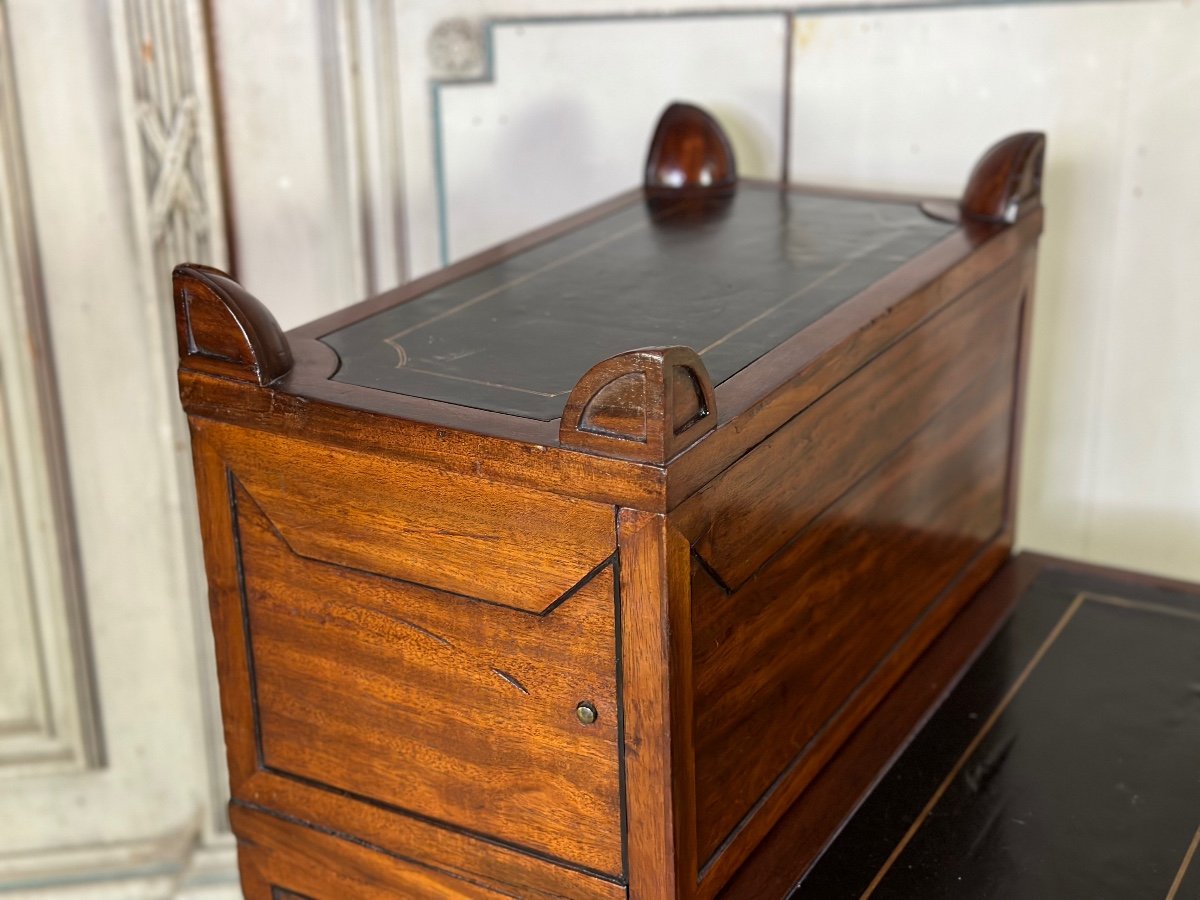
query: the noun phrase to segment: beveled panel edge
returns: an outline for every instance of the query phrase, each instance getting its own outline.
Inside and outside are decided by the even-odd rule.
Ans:
[[[567,589],[539,610],[522,608],[483,597],[462,593],[421,582],[390,575],[380,572],[326,559],[299,551],[287,538],[267,511],[254,495],[247,484],[239,479],[235,470],[230,468],[230,476],[235,488],[243,492],[254,505],[257,512],[267,524],[273,535],[289,553],[298,558],[316,565],[331,567],[396,584],[505,609],[543,619],[550,615],[609,567],[615,565],[617,554],[616,548]]]
[[[606,541],[595,548],[600,551],[594,558],[589,554],[589,567],[573,582],[560,593],[547,600],[540,608],[519,606],[434,585],[427,582],[402,577],[301,551],[286,536],[284,531],[272,517],[263,502],[255,496],[251,483],[239,475],[236,453],[231,454],[226,445],[229,438],[229,432],[222,432],[223,423],[206,424],[202,422],[192,422],[193,433],[201,433],[212,446],[226,473],[233,498],[239,489],[253,504],[280,542],[296,557],[318,564],[331,566],[400,584],[413,586],[538,617],[549,615],[614,562],[617,554],[617,535],[615,525],[615,507],[609,510],[613,523],[612,531],[605,531]],[[563,495],[532,489],[561,504],[564,499]],[[528,493],[532,488],[522,485],[506,485]],[[370,452],[357,448],[348,452]],[[240,557],[240,544],[237,551]]]
[[[876,782],[878,772],[903,751],[941,700],[950,692],[1001,626],[1034,576],[1023,555],[1010,556],[926,650],[902,680],[873,711],[835,757],[795,801],[726,884],[719,896],[724,900],[748,900],[769,894],[786,896],[813,865]]]
[[[329,826],[392,850],[495,876],[499,872],[511,872],[515,884],[531,885],[557,896],[593,897],[614,900],[627,896],[622,882],[602,879],[483,838],[471,836],[408,816],[377,808],[342,795],[264,772],[256,755],[254,734],[253,661],[249,656],[238,567],[238,532],[232,516],[231,474],[218,453],[212,437],[204,431],[193,431],[193,446],[206,541],[204,547],[210,590],[210,609],[217,638],[216,645],[231,794],[237,801],[320,820]]]
[[[14,609],[22,609],[29,627],[0,634],[0,648],[25,662],[33,684],[35,715],[0,720],[0,780],[90,770],[105,764],[106,745],[76,517],[48,309],[49,298],[41,259],[15,78],[16,62],[6,3],[0,0],[0,329],[0,355],[5,365],[0,384],[0,432],[12,428],[8,446],[0,446],[0,462],[7,461],[18,502],[0,512],[0,519],[11,517],[28,581],[5,571],[5,587]]]
[[[239,624],[246,662],[245,689],[248,695],[251,728],[238,735],[253,762],[250,769],[232,781],[232,803],[253,797],[253,787],[265,778],[276,779],[321,793],[347,799],[358,805],[399,817],[494,847],[502,848],[559,868],[615,884],[623,884],[623,873],[608,873],[551,853],[388,801],[334,785],[303,774],[278,767],[267,761],[259,697],[259,677],[256,671],[248,576],[245,568],[242,529],[243,516],[238,499],[239,492],[255,504],[254,514],[262,518],[284,551],[295,553],[231,469],[225,468],[225,474],[230,494],[230,519],[233,529],[233,547],[237,585],[236,596],[225,599],[238,608],[227,612]],[[456,596],[539,618],[547,616],[605,571],[610,572],[614,639],[620,627],[618,592],[619,573],[615,553],[540,614],[477,598]],[[620,702],[620,651],[613,661],[616,689],[612,699],[618,720],[617,731],[621,732],[624,715]],[[452,593],[429,586],[355,569],[356,573],[437,594]],[[618,772],[618,794],[623,802],[622,747],[618,744],[614,761]],[[312,565],[350,568],[337,564],[294,554]],[[295,810],[297,815],[305,815],[310,807],[304,803],[285,808]],[[262,809],[278,810],[282,808],[267,802]]]
[[[734,593],[753,577],[814,520],[809,520],[793,534],[785,538],[753,570],[744,570],[732,578],[725,564],[706,550],[707,527],[721,512],[720,505],[714,506],[710,492],[725,479],[752,462],[757,454],[813,413],[817,402],[836,396],[842,387],[851,386],[874,365],[882,365],[888,354],[908,341],[918,339],[929,327],[981,329],[980,321],[965,318],[981,307],[989,307],[991,316],[1011,302],[1010,295],[1020,296],[1013,338],[1018,351],[1009,364],[1009,352],[997,346],[995,359],[975,372],[968,380],[947,391],[941,402],[928,406],[927,415],[914,418],[914,430],[905,432],[896,445],[881,449],[878,459],[866,466],[866,472],[872,471],[879,462],[913,439],[940,417],[996,365],[1004,365],[1013,370],[1015,383],[1017,356],[1023,332],[1024,277],[1020,269],[1008,273],[1006,264],[973,284],[966,292],[922,319],[915,327],[905,332],[864,365],[853,372],[814,402],[813,406],[806,407],[719,473],[672,511],[672,521],[691,542],[693,558],[725,592]],[[781,490],[785,483],[801,482],[810,477],[805,467],[796,467],[778,475],[771,483],[770,492]],[[962,365],[960,353],[958,360],[947,357],[952,365]],[[945,337],[939,332],[933,339],[945,342]],[[845,489],[850,492],[858,483],[857,479]],[[978,363],[979,356],[970,357],[971,364]],[[1016,384],[1009,395],[1015,397]],[[948,388],[956,382],[943,383]],[[929,388],[936,393],[937,384]]]
[[[430,863],[399,853],[307,819],[244,803],[233,803],[230,808],[231,818],[237,823],[239,860],[243,889],[248,900],[319,900],[331,897],[330,884],[336,885],[337,896],[345,896],[353,888],[368,886],[402,896],[430,896],[431,889],[458,898],[489,900],[512,897],[512,885],[499,885],[484,876]]]

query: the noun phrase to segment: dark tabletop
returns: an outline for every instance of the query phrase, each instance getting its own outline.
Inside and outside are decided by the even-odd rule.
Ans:
[[[701,215],[681,204],[651,209],[641,202],[405,303],[383,311],[322,337],[342,358],[336,381],[548,421],[559,417],[573,384],[594,364],[625,351],[650,346],[684,345],[699,351],[715,384],[721,383],[800,330],[946,236],[955,226],[929,219],[912,205],[809,195],[772,186],[743,184],[727,206]]]
[[[1047,571],[1034,582],[1013,615],[794,893],[795,898],[902,900],[1103,900],[1200,899],[1200,597],[1069,572]]]

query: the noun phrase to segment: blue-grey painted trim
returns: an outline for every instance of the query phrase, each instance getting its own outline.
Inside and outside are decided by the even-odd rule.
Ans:
[[[817,3],[730,9],[595,13],[485,18],[482,22],[484,59],[481,74],[466,78],[430,78],[435,188],[438,220],[439,258],[442,266],[449,265],[449,232],[440,93],[444,87],[465,86],[495,83],[493,34],[496,27],[532,26],[558,24],[590,24],[621,21],[767,17],[782,15],[786,17],[879,14],[995,7],[1096,5],[1138,3],[1162,3],[1166,0],[900,0],[894,3],[883,0],[863,0],[856,3],[843,4]]]
[[[444,267],[449,264],[449,248],[447,195],[443,149],[444,145],[442,126],[440,92],[443,82],[433,80],[430,85],[431,91],[431,109],[433,140],[433,158],[439,256],[440,265]]]
[[[786,14],[783,39],[784,43],[783,53],[784,59],[782,75],[783,79],[781,121],[781,141],[780,182],[787,184],[790,180],[790,163],[792,128],[793,80],[795,49],[795,16]]]

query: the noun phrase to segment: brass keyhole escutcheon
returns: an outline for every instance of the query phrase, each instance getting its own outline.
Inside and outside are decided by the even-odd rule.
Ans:
[[[580,723],[584,725],[591,725],[596,721],[598,714],[595,707],[592,703],[585,701],[581,701],[576,708],[576,716]]]

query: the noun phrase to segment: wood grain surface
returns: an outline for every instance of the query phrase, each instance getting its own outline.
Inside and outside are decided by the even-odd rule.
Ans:
[[[875,469],[824,511],[738,591],[726,591],[700,566],[695,567],[692,587],[696,721],[697,827],[702,860],[715,853],[737,823],[772,791],[799,792],[802,780],[794,774],[805,755],[836,745],[835,716],[845,723],[865,714],[864,680],[885,677],[879,665],[921,629],[928,608],[1001,532],[1004,523],[1019,302],[1010,294],[1002,295],[1008,320],[993,334],[998,348],[986,370],[923,429],[893,449]],[[911,352],[931,352],[918,335]],[[988,319],[986,306],[977,314]]]
[[[718,896],[723,900],[759,900],[764,897],[786,897],[823,852],[835,834],[875,784],[877,779],[1003,622],[1037,571],[1032,558],[1022,555],[1010,559],[967,604],[917,662],[902,682],[879,704],[771,831]]]
[[[611,506],[498,483],[479,473],[450,472],[434,465],[371,453],[355,452],[261,433],[252,441],[241,441],[224,425],[204,423],[195,426],[221,440],[223,456],[291,549],[302,556],[415,582],[531,612],[543,612],[609,557],[615,549],[614,511]]]
[[[537,893],[518,894],[414,860],[388,854],[375,847],[270,815],[234,805],[230,816],[239,837],[239,859],[245,900],[332,900],[345,897],[366,900],[391,900],[400,896],[414,900],[498,900],[504,898],[549,896]]]
[[[605,456],[663,464],[715,428],[718,411],[712,381],[700,357],[688,347],[646,348],[622,354],[597,364],[580,379],[568,398],[560,424],[560,444]]]
[[[254,660],[259,753],[264,766],[474,831],[478,831],[613,875],[621,872],[619,812],[614,591],[612,567],[608,565],[548,614],[535,616],[294,556],[248,493],[239,487],[235,493],[250,647]],[[596,722],[584,726],[575,715],[581,701],[599,710]]]
[[[626,828],[630,896],[652,898],[686,898],[694,895],[697,868],[694,803],[692,669],[688,543],[664,516],[623,509],[619,517],[622,610],[621,619],[625,761],[628,813]]]
[[[1012,280],[1015,264],[1008,265],[832,390],[712,481],[673,512],[673,522],[692,540],[695,551],[726,587],[737,590],[752,573],[826,507],[923,426],[949,401],[1000,357],[1011,353],[1016,337]]]
[[[173,274],[178,345],[182,367],[260,385],[266,385],[286,375],[294,363],[287,340],[275,319],[262,303],[222,271],[206,266],[193,264],[177,266]]]

